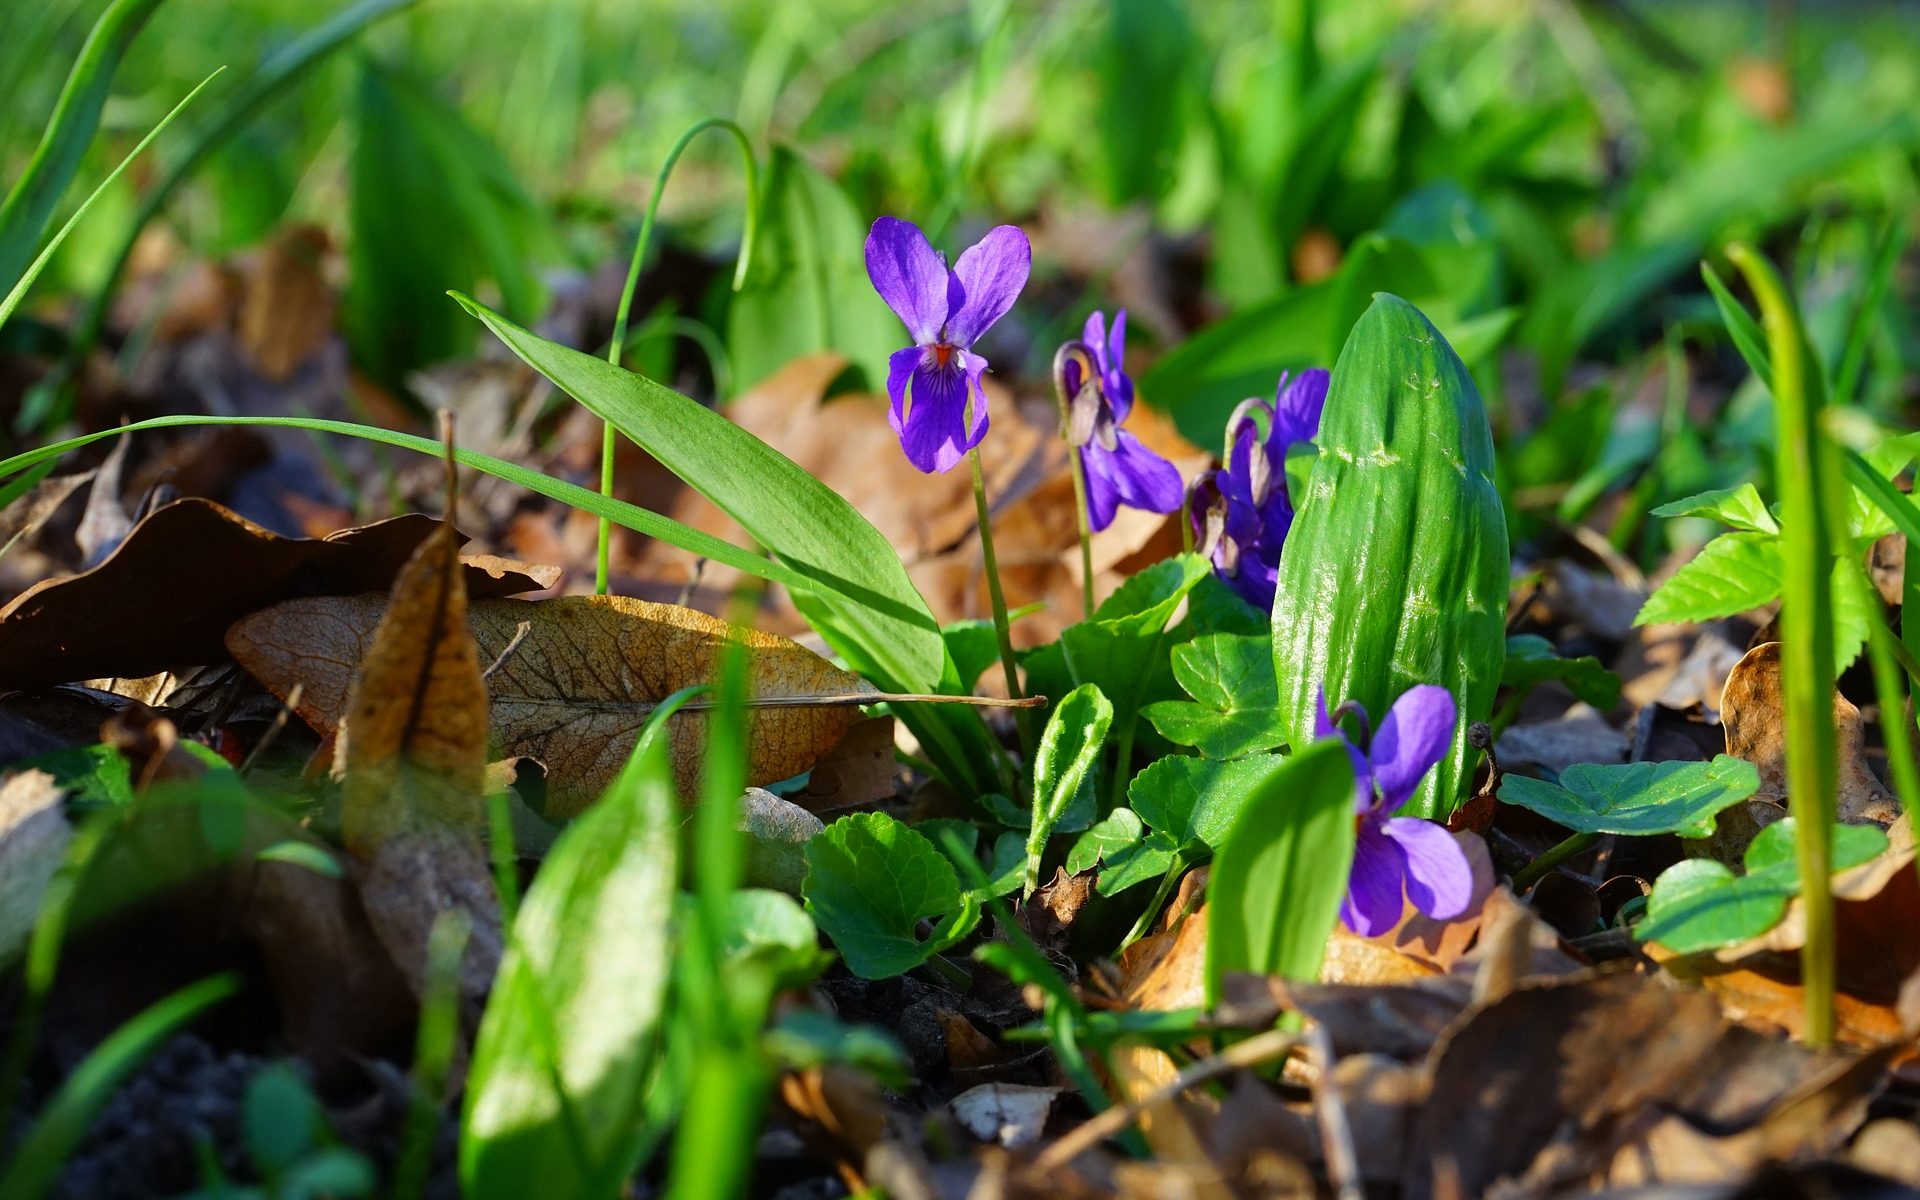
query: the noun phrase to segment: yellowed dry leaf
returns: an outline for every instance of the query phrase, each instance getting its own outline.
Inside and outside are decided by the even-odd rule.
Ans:
[[[470,1018],[476,1018],[500,956],[502,921],[480,832],[485,820],[484,798],[489,705],[475,641],[467,629],[468,594],[452,527],[441,524],[400,572],[384,614],[369,625],[363,653],[337,660],[342,667],[357,663],[345,691],[346,730],[341,737],[343,839],[357,863],[357,877],[370,924],[417,994],[424,990],[431,930],[444,913],[464,912],[471,923],[459,988]]]
[[[1728,676],[1721,702],[1728,754],[1748,760],[1759,770],[1761,781],[1758,799],[1786,801],[1785,736],[1780,675],[1780,643],[1768,642],[1750,649]],[[1891,821],[1898,813],[1898,806],[1865,761],[1863,717],[1857,706],[1836,691],[1834,705],[1840,755],[1837,813],[1842,821]]]
[[[683,687],[713,680],[717,655],[731,637],[744,638],[751,657],[752,693],[756,700],[873,694],[871,686],[786,638],[736,627],[694,610],[610,595],[530,601],[477,601],[469,607],[468,620],[481,664],[490,664],[484,687],[492,707],[491,732],[495,753],[539,760],[548,772],[548,816],[573,816],[597,799],[625,761],[656,703]],[[228,650],[254,675],[283,699],[297,682],[305,687],[297,710],[314,728],[327,733],[341,722],[350,668],[363,654],[384,606],[379,596],[293,600],[244,618],[228,630]],[[856,706],[762,706],[749,710],[749,786],[768,783],[807,771],[862,717]],[[683,711],[668,722],[672,759],[682,795],[692,795],[705,741],[705,712]]]

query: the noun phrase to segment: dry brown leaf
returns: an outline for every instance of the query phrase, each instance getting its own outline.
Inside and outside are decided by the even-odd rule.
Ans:
[[[1010,1148],[1021,1148],[1033,1145],[1040,1140],[1054,1104],[1062,1092],[1062,1088],[1001,1082],[987,1082],[968,1089],[948,1102],[950,1110],[963,1129],[976,1139]]]
[[[479,835],[484,823],[489,701],[476,645],[467,628],[467,595],[454,532],[444,523],[427,539],[400,573],[385,612],[372,632],[346,694],[346,728],[341,737],[343,840],[358,864],[357,877],[369,919],[380,940],[418,994],[425,988],[429,934],[442,915],[462,912],[471,923],[459,988],[469,1016],[476,1019],[502,952],[501,918],[488,860]]]
[[[36,769],[18,772],[0,784],[0,963],[12,963],[24,948],[39,917],[44,891],[65,859],[74,831],[64,812],[64,794],[51,775]]]
[[[259,250],[242,275],[244,288],[238,313],[237,334],[242,347],[263,377],[283,382],[330,338],[334,331],[334,296],[321,275],[321,264],[330,244],[326,231],[315,225],[293,225],[280,231]]]
[[[73,576],[42,581],[0,609],[0,687],[24,689],[103,677],[137,677],[224,661],[226,627],[248,614],[291,597],[385,592],[411,554],[441,523],[416,513],[314,539],[283,538],[210,501],[188,498],[155,509],[97,567]],[[501,596],[540,588],[541,582],[496,566],[466,572],[474,595]]]
[[[901,769],[895,754],[895,720],[885,715],[858,719],[829,751],[811,766],[806,784],[790,794],[793,802],[812,812],[835,812],[868,807],[892,798],[900,791]]]
[[[581,596],[538,601],[480,600],[470,606],[468,621],[482,663],[493,664],[485,681],[492,708],[492,740],[497,753],[536,759],[548,770],[547,816],[574,816],[599,797],[630,753],[639,731],[658,702],[680,688],[713,680],[718,654],[731,636],[744,639],[749,650],[755,699],[872,694],[871,685],[785,638],[729,625],[695,610],[614,596]],[[305,685],[297,711],[318,731],[329,732],[345,713],[350,668],[365,652],[384,607],[379,595],[293,600],[235,622],[226,641],[235,658],[274,693],[285,698],[295,684]],[[805,772],[862,718],[856,706],[767,706],[750,709],[748,784],[761,785]],[[687,710],[669,719],[670,745],[677,783],[684,796],[694,792],[705,739],[705,712]]]
[[[1786,802],[1785,735],[1780,673],[1780,643],[1766,642],[1749,650],[1729,675],[1720,701],[1728,754],[1748,760],[1758,769],[1761,781],[1757,799]],[[1840,755],[1840,768],[1837,813],[1841,821],[1874,821],[1884,825],[1898,815],[1898,806],[1865,760],[1863,720],[1859,708],[1836,690],[1833,703]]]

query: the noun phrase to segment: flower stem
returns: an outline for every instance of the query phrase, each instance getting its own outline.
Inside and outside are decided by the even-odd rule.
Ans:
[[[1162,878],[1151,900],[1114,952],[1116,958],[1147,933],[1156,917],[1160,913],[1189,864],[1184,855],[1177,854]]]
[[[1091,618],[1095,609],[1090,519],[1087,498],[1084,463],[1079,448],[1070,446],[1069,450],[1076,503],[1076,513],[1082,571],[1083,620]]]
[[[746,198],[744,225],[732,286],[737,293],[743,287],[755,243],[758,205],[757,162],[748,134],[735,122],[725,118],[711,117],[699,121],[684,131],[670,150],[657,177],[643,217],[618,306],[607,360],[618,367],[624,350],[634,291],[649,245],[664,189],[678,160],[692,140],[707,129],[725,129],[739,145],[744,167]],[[596,595],[609,592],[611,521],[603,516],[598,525],[596,560]],[[614,476],[615,430],[611,424],[603,422],[601,493],[611,499]]]
[[[1536,884],[1556,867],[1590,849],[1600,840],[1601,835],[1594,833],[1576,833],[1545,851],[1513,876],[1512,885],[1515,892],[1522,893]]]
[[[977,445],[968,455],[975,500],[984,571],[988,588],[994,626],[1009,697],[1015,699],[1025,698],[1018,676],[1018,666],[1011,640],[1008,611],[998,571],[996,555],[991,530],[991,520],[980,453]],[[1030,762],[1034,753],[1029,717],[1023,710],[1017,710],[1015,718],[1024,757]]]
[[[1834,558],[1833,530],[1840,473],[1837,451],[1820,428],[1823,388],[1792,301],[1773,267],[1749,247],[1737,244],[1728,248],[1728,257],[1742,271],[1758,302],[1772,366],[1776,424],[1776,473],[1781,503],[1781,538],[1786,568],[1780,620],[1788,795],[1796,823],[1796,853],[1806,934],[1800,957],[1804,1005],[1804,1040],[1815,1047],[1828,1045],[1834,1037],[1837,962],[1835,905],[1831,889],[1831,838],[1836,810],[1838,754],[1832,702],[1836,675],[1831,577]]]

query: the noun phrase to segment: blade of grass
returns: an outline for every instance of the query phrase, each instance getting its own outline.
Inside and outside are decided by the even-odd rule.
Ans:
[[[1846,406],[1855,402],[1868,347],[1896,267],[1907,242],[1906,221],[1896,218],[1890,220],[1878,247],[1866,289],[1863,293],[1836,373],[1832,396],[1834,403]]]
[[[411,1079],[411,1096],[399,1153],[388,1192],[389,1200],[417,1200],[424,1197],[440,1122],[442,1100],[459,1042],[459,978],[462,961],[471,932],[471,920],[463,910],[449,910],[436,919],[429,935],[426,983],[421,1001]]]
[[[1807,933],[1801,955],[1805,1041],[1823,1047],[1832,1041],[1835,1023],[1836,945],[1835,910],[1831,887],[1831,831],[1836,809],[1838,757],[1832,702],[1835,680],[1832,593],[1828,581],[1834,556],[1833,531],[1843,509],[1835,494],[1842,475],[1837,447],[1823,433],[1818,419],[1825,400],[1823,385],[1793,302],[1771,264],[1743,243],[1728,247],[1728,258],[1742,271],[1759,304],[1772,372],[1776,419],[1776,475],[1781,498],[1782,547],[1787,566],[1780,619],[1789,804],[1796,818],[1796,850]]]
[[[152,142],[225,68],[218,68],[195,87],[147,133],[135,147],[101,182],[53,236],[16,282],[10,292],[0,302],[0,328],[4,326],[65,239],[91,208],[128,167]]]
[[[114,0],[94,25],[66,81],[33,158],[0,207],[0,280],[15,278],[28,263],[59,202],[66,193],[97,130],[100,117],[120,61],[162,0]]]
[[[682,153],[699,134],[709,129],[723,129],[733,134],[743,158],[746,190],[745,225],[731,288],[737,292],[742,288],[751,259],[755,237],[758,202],[757,160],[746,132],[736,123],[724,118],[713,117],[701,120],[683,132],[667,154],[646,207],[625,281],[608,350],[608,362],[619,367],[625,342],[633,297],[665,188]],[[596,595],[608,593],[611,524],[604,516],[599,523],[596,562]],[[616,429],[611,422],[603,420],[601,495],[612,497]]]
[[[146,224],[166,206],[179,186],[214,152],[245,126],[260,109],[298,82],[318,64],[374,22],[419,2],[415,0],[361,0],[312,28],[267,57],[226,100],[205,129],[197,133],[182,156],[171,164],[141,200],[103,281],[79,322],[61,373],[37,394],[47,398],[22,410],[21,428],[35,428],[49,413],[32,409],[48,410],[74,368],[97,343],[123,271]]]
[[[230,974],[216,976],[180,990],[150,1006],[103,1041],[62,1084],[21,1143],[0,1182],[0,1200],[38,1200],[53,1183],[65,1161],[84,1136],[93,1117],[120,1084],[168,1038],[204,1011],[239,991],[238,978]]]

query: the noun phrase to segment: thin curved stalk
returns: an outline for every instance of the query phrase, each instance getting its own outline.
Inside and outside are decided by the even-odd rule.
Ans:
[[[758,194],[757,160],[746,132],[735,122],[727,118],[711,117],[699,121],[682,133],[670,150],[657,177],[643,217],[618,306],[608,352],[609,362],[618,367],[624,349],[634,292],[650,242],[664,190],[681,155],[694,138],[708,129],[722,129],[732,134],[740,150],[744,166],[746,193],[745,223],[732,286],[737,293],[743,287],[751,260],[757,226]],[[607,594],[609,587],[611,522],[604,518],[599,523],[596,560],[596,594]],[[611,499],[614,479],[615,430],[611,423],[603,423],[601,479],[601,494]]]
[[[1780,619],[1789,806],[1796,817],[1796,851],[1806,932],[1801,954],[1805,1041],[1817,1047],[1831,1043],[1835,1028],[1836,916],[1831,887],[1831,836],[1836,810],[1838,760],[1832,701],[1836,674],[1830,580],[1834,558],[1835,491],[1842,474],[1837,449],[1820,429],[1819,417],[1825,398],[1793,303],[1773,266],[1749,247],[1737,244],[1728,248],[1729,259],[1742,271],[1759,304],[1772,370],[1776,417],[1776,475],[1781,498],[1782,545],[1787,566]]]

